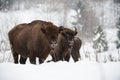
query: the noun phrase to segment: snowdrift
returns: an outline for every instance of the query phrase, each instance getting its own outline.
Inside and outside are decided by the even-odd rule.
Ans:
[[[120,80],[120,74],[119,67],[120,69],[120,64],[119,62],[113,63],[109,62],[111,63],[101,63],[86,61],[80,61],[76,63],[72,63],[71,61],[70,63],[64,62],[60,62],[62,61],[55,63],[54,62],[41,64],[42,65],[36,65],[28,64],[24,65],[18,64],[8,63],[4,63],[0,64],[0,80]]]

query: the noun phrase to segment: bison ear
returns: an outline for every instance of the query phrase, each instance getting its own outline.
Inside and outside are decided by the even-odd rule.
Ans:
[[[66,36],[64,32],[62,32],[60,33],[64,36]]]
[[[41,31],[44,33],[46,33],[46,30],[43,28],[41,28]]]
[[[59,33],[64,29],[63,25],[62,27],[61,25],[59,28]]]

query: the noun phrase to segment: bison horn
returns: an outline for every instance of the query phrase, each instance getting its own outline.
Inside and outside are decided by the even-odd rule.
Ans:
[[[75,27],[74,26],[75,30],[75,36],[77,33],[77,28]]]
[[[74,29],[75,27],[75,32],[77,32],[77,28],[75,26]]]

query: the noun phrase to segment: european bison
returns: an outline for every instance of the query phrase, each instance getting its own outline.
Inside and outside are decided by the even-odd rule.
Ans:
[[[55,62],[61,60],[63,61],[64,60],[69,62],[70,57],[70,53],[71,54],[73,58],[75,61],[76,62],[80,56],[79,53],[79,51],[81,44],[79,40],[79,39],[74,38],[77,33],[76,29],[75,31],[74,31],[70,29],[66,28],[63,28],[63,29],[60,33],[58,37],[58,44],[54,50],[51,50],[50,55],[51,53],[52,59],[53,60],[50,60]],[[75,53],[74,50],[77,50]],[[71,53],[72,51],[73,53],[72,55]],[[48,62],[50,62],[49,60]]]
[[[39,59],[39,63],[43,63],[44,61],[47,57],[49,53],[51,48],[54,48],[56,43],[57,43],[57,39],[58,35],[60,29],[55,25],[53,23],[39,20],[36,20],[32,22],[27,24],[28,23],[22,24],[20,24],[16,26],[11,30],[9,31],[8,35],[11,47],[14,60],[14,63],[18,63],[18,57],[20,54],[20,62],[21,64],[25,64],[26,62],[27,57],[29,57],[30,61],[30,63],[35,64],[36,64],[36,57],[40,58]]]
[[[69,45],[71,46],[68,51],[67,54],[70,54],[72,57],[75,63],[76,62],[79,60],[80,57],[81,59],[79,51],[81,47],[82,43],[82,41],[77,37],[75,37],[71,42]]]

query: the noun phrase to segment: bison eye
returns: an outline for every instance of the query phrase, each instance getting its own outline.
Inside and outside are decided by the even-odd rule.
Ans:
[[[46,30],[43,28],[41,28],[41,31],[44,33],[46,33]]]
[[[68,34],[66,34],[66,37],[70,37],[70,35]]]

